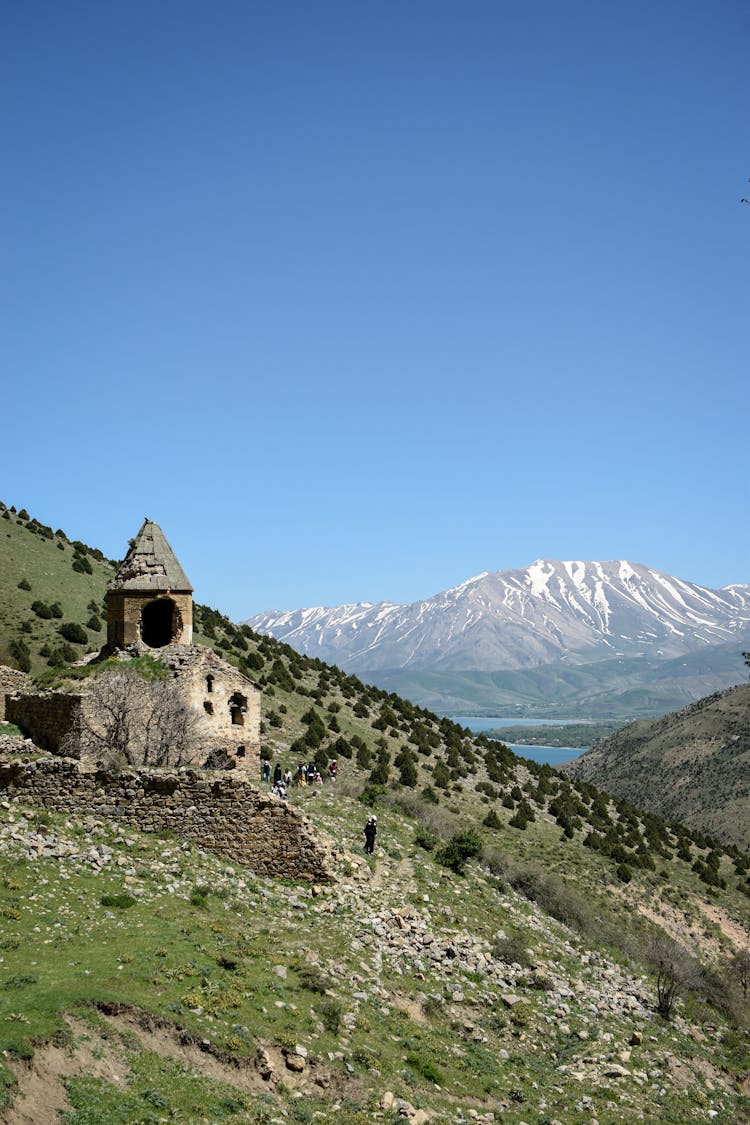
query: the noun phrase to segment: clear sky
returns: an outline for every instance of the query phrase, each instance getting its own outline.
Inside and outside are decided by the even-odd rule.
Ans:
[[[537,0],[89,0],[25,0],[0,7],[0,411],[0,498],[120,559],[145,515],[159,522],[195,587],[196,598],[238,619],[266,609],[428,597],[482,571],[526,566],[536,559],[630,559],[712,587],[750,580],[748,498],[749,205],[750,10],[744,0]]]

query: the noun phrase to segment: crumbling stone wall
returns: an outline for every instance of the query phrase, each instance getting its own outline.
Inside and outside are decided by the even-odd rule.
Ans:
[[[0,665],[0,722],[6,721],[6,696],[10,696],[27,689],[31,682],[29,676],[20,670]]]
[[[153,592],[142,593],[117,590],[109,590],[107,596],[107,642],[110,646],[122,648],[142,642],[142,621],[144,609],[162,598],[166,598],[173,605],[172,624],[172,634],[168,642],[176,644],[192,644],[193,626],[193,607],[191,594],[171,592],[155,596]],[[162,646],[158,646],[154,651],[158,654]]]
[[[216,751],[225,757],[225,763],[247,777],[258,778],[260,761],[261,691],[235,667],[222,659],[209,647],[192,645],[170,645],[158,651],[158,659],[169,667],[183,699],[199,718],[200,744],[199,764],[203,765]],[[81,713],[86,707],[85,686],[80,693],[48,692],[8,697],[6,716],[41,748],[55,754],[62,753],[62,739],[75,726]],[[133,646],[133,654],[138,655],[147,650],[145,646]]]
[[[209,776],[185,768],[173,771],[137,771],[115,774],[103,770],[87,771],[72,759],[45,758],[32,762],[0,762],[0,791],[24,803],[63,812],[94,814],[145,832],[171,831],[207,850],[252,868],[257,874],[318,882],[331,881],[330,850],[320,839],[308,818],[288,804],[260,791],[232,773]]]
[[[80,695],[59,692],[51,693],[26,694],[8,698],[6,706],[7,718],[18,726],[39,748],[54,753],[60,752],[61,741],[77,720],[82,704],[82,699]]]

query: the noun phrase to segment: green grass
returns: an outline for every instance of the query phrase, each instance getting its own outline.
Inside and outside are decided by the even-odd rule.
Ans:
[[[0,910],[4,910],[0,958],[0,1047],[7,1060],[29,1057],[39,1042],[71,1043],[66,1012],[101,1028],[107,1021],[95,1013],[119,1005],[212,1044],[212,1050],[250,1067],[258,1039],[280,1046],[305,1043],[312,1058],[350,1086],[346,1101],[351,1121],[366,1120],[376,1094],[388,1088],[412,1102],[453,1112],[463,1098],[467,1108],[478,1095],[488,1105],[509,1103],[502,1120],[519,1121],[542,1114],[540,1091],[556,1085],[564,1093],[549,1098],[561,1120],[579,1086],[556,1068],[592,1051],[592,1040],[558,1039],[556,1022],[545,1024],[546,992],[536,988],[532,972],[526,985],[516,982],[524,1001],[511,1012],[485,999],[487,987],[480,975],[459,972],[456,982],[466,999],[457,1007],[429,969],[414,972],[395,951],[384,949],[376,992],[360,963],[370,952],[352,953],[353,938],[363,930],[362,906],[335,892],[301,911],[293,906],[306,889],[268,881],[176,842],[127,832],[127,842],[113,826],[92,829],[90,820],[47,815],[47,831],[87,848],[89,835],[113,848],[114,861],[102,874],[84,870],[78,860],[30,859],[20,850],[0,853]],[[188,1120],[270,1120],[282,1103],[289,1112],[330,1112],[330,1100],[295,1098],[292,1088],[265,1101],[137,1046],[137,1035],[127,1051],[128,1078],[123,1086],[90,1076],[68,1078],[68,1122]],[[416,904],[429,910],[436,932],[468,932],[488,947],[500,932],[521,933],[540,972],[563,963],[558,942],[570,945],[563,928],[548,920],[540,932],[535,905],[505,894],[472,865],[458,883],[413,842],[414,824],[395,809],[383,808],[378,820],[396,858],[378,858],[388,869],[385,887],[406,862]],[[308,804],[321,829],[335,828],[342,843],[357,839],[362,809],[354,799],[330,791]],[[624,1045],[630,1030],[618,1015],[604,1013],[596,1031]],[[678,1052],[672,1029],[653,1021],[652,1061],[666,1049]],[[564,956],[570,980],[594,979],[572,945]],[[678,1120],[685,1107],[676,1092],[657,1105],[665,1120]],[[608,1121],[628,1120],[626,1113],[607,1109],[608,1097],[596,1091],[593,1100]],[[415,1018],[400,1009],[394,997],[426,997]],[[636,1089],[640,1106],[653,1113],[657,1104],[648,1091]],[[727,1058],[737,1058],[738,1039],[726,1039]],[[474,1039],[473,1025],[481,1028],[481,1042]],[[394,884],[394,903],[404,905]],[[719,1059],[724,1043],[711,1047]]]
[[[636,978],[647,973],[640,951],[653,926],[638,911],[674,910],[719,957],[727,943],[700,914],[699,901],[709,901],[741,924],[748,908],[727,855],[719,863],[727,889],[707,888],[684,859],[655,857],[657,870],[635,869],[631,884],[618,884],[614,860],[583,845],[589,815],[569,838],[528,792],[536,818],[523,832],[508,826],[514,811],[501,803],[515,786],[528,783],[528,767],[508,758],[505,777],[477,793],[486,747],[428,715],[267,639],[240,631],[218,613],[196,605],[196,640],[210,639],[222,656],[241,666],[249,655],[266,717],[265,749],[285,766],[314,753],[289,749],[308,729],[302,718],[312,706],[326,724],[334,714],[344,738],[361,737],[375,758],[382,739],[392,761],[403,746],[412,748],[419,773],[416,788],[400,787],[392,764],[389,785],[369,789],[379,819],[376,856],[364,857],[362,827],[369,810],[357,799],[369,772],[340,756],[339,782],[322,790],[293,790],[290,797],[338,847],[341,885],[367,886],[368,897],[329,888],[318,901],[293,883],[272,883],[171,838],[144,837],[84,818],[31,810],[27,819],[82,849],[100,841],[113,848],[114,860],[99,874],[77,862],[0,846],[0,1046],[7,1060],[29,1057],[39,1044],[71,1038],[66,1014],[95,1021],[102,1006],[123,1005],[202,1041],[248,1068],[259,1041],[291,1048],[301,1042],[346,1096],[333,1121],[369,1122],[382,1090],[444,1112],[449,1120],[477,1100],[509,1122],[527,1120],[631,1120],[634,1105],[650,1119],[700,1121],[713,1103],[728,1120],[744,1108],[741,1099],[708,1090],[691,1105],[672,1086],[664,1098],[647,1081],[620,1103],[618,1091],[591,1090],[592,1106],[577,1109],[582,1084],[559,1067],[579,1067],[594,1048],[604,1058],[627,1043],[632,1026],[616,1012],[593,1017],[573,996],[568,1035],[558,1035],[561,1017],[550,1014],[545,981],[557,973],[593,989],[597,970],[588,950]],[[268,1103],[255,1097],[251,1108],[218,1085],[199,1086],[181,1102],[179,1067],[130,1043],[128,1079],[122,1089],[94,1077],[69,1080],[70,1121],[195,1119],[202,1098],[213,1120],[288,1115],[288,1120],[310,1120],[335,1102],[285,1087]],[[18,634],[31,600],[65,600],[65,620],[78,620],[105,572],[72,572],[70,545],[60,548],[9,519],[0,521],[0,645]],[[500,935],[530,963],[508,986],[522,1001],[509,1011],[479,974],[454,968],[459,1002],[428,958],[421,967],[391,948],[372,943],[371,915],[384,909],[415,909],[444,942],[465,933],[489,951]],[[721,1031],[700,1050],[720,1068],[738,1066],[743,1042],[702,999],[689,999],[683,1010],[698,1027],[711,1022]],[[686,1066],[699,1049],[683,1028],[653,1022],[639,1067],[662,1068],[664,1051],[680,1051]],[[436,862],[450,838],[474,830],[482,843],[484,868],[468,855],[461,877]],[[36,619],[29,637],[31,650],[56,623]],[[441,789],[432,770],[451,759],[446,789]],[[0,809],[0,827],[18,823],[19,808]],[[7,1064],[0,1072],[0,1099],[13,1089]],[[383,708],[394,716],[383,731],[373,725]],[[437,806],[419,796],[426,785],[438,794]],[[430,736],[426,754],[413,740],[420,731]],[[708,850],[695,840],[690,845],[690,861]],[[490,808],[499,827],[480,826]],[[46,682],[64,682],[57,671]],[[24,575],[31,590],[17,588]]]

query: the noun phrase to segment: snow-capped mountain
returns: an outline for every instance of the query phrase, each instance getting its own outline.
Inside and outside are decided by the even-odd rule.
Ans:
[[[572,665],[587,664],[618,655],[668,658],[750,637],[750,584],[736,584],[715,591],[627,561],[582,562],[538,560],[526,569],[482,574],[426,600],[404,605],[388,603],[345,605],[262,613],[246,621],[254,630],[277,637],[299,651],[358,674],[389,670],[482,671],[528,669],[562,660]]]

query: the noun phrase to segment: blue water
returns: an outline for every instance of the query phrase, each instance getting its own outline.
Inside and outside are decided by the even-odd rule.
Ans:
[[[568,725],[579,720],[555,720],[510,718],[502,717],[483,717],[450,715],[451,720],[475,733],[480,733],[493,729],[511,726],[531,726]],[[522,757],[527,758],[542,764],[549,764],[553,767],[574,759],[584,753],[584,748],[539,746],[532,746],[521,744],[507,743],[513,751]]]
[[[535,761],[541,764],[548,764],[554,767],[563,763],[579,757],[585,752],[584,748],[533,746],[519,744],[505,743],[519,756]]]

